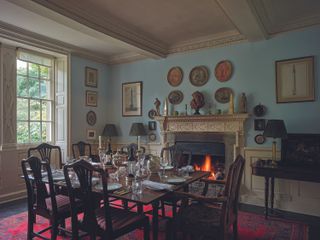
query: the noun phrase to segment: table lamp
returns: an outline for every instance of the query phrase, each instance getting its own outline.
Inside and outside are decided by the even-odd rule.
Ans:
[[[263,136],[267,137],[271,137],[274,139],[272,145],[272,160],[273,164],[276,164],[276,138],[279,138],[284,139],[287,137],[287,133],[285,125],[283,120],[268,120],[266,127],[263,133]]]
[[[148,134],[147,133],[144,127],[143,123],[132,123],[132,124],[129,135],[132,136],[137,136],[137,141],[138,149],[137,149],[139,152],[140,148],[140,136],[144,136]]]
[[[111,137],[114,136],[118,136],[117,130],[115,125],[113,124],[106,124],[103,131],[102,136],[108,137],[108,148],[106,153],[109,154],[113,153],[112,152],[111,145]]]

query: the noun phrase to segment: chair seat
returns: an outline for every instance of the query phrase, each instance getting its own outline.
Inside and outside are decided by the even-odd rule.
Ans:
[[[176,218],[179,225],[183,230],[187,230],[189,232],[196,233],[201,235],[203,234],[213,236],[219,236],[221,210],[217,207],[210,207],[204,204],[198,203],[194,203],[180,210],[177,214]]]
[[[146,216],[125,210],[117,208],[114,208],[110,207],[111,217],[113,229],[114,232],[124,229],[130,226],[131,229],[133,225],[141,225],[141,222],[145,221]],[[100,208],[96,210],[96,216],[98,225],[101,229],[106,230],[105,217],[104,212],[104,208]]]
[[[59,194],[61,195],[56,195],[56,197],[57,209],[59,213],[65,211],[70,211],[70,201],[68,196],[63,195]],[[52,206],[51,199],[50,197],[46,199],[46,204],[49,211],[52,211]]]

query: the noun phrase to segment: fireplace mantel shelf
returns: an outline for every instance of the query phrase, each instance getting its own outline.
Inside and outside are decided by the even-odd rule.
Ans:
[[[222,115],[199,115],[177,116],[156,116],[155,119],[159,122],[161,131],[164,132],[226,132],[243,132],[245,120],[249,118],[249,114],[224,114]]]

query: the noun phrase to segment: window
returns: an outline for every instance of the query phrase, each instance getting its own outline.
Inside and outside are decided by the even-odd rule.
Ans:
[[[54,109],[54,59],[43,55],[24,51],[18,51],[17,58],[17,139],[17,144],[26,143],[32,143],[49,142],[53,141]]]

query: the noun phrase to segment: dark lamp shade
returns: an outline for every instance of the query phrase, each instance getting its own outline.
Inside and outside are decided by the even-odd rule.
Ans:
[[[263,136],[267,137],[278,138],[284,139],[287,138],[287,133],[285,125],[283,120],[268,120],[266,127],[263,133]]]
[[[103,131],[102,136],[109,137],[114,136],[118,136],[117,130],[115,125],[113,124],[106,124]]]
[[[147,133],[143,124],[144,123],[132,123],[132,124],[129,135],[132,136],[143,136],[147,135]]]

